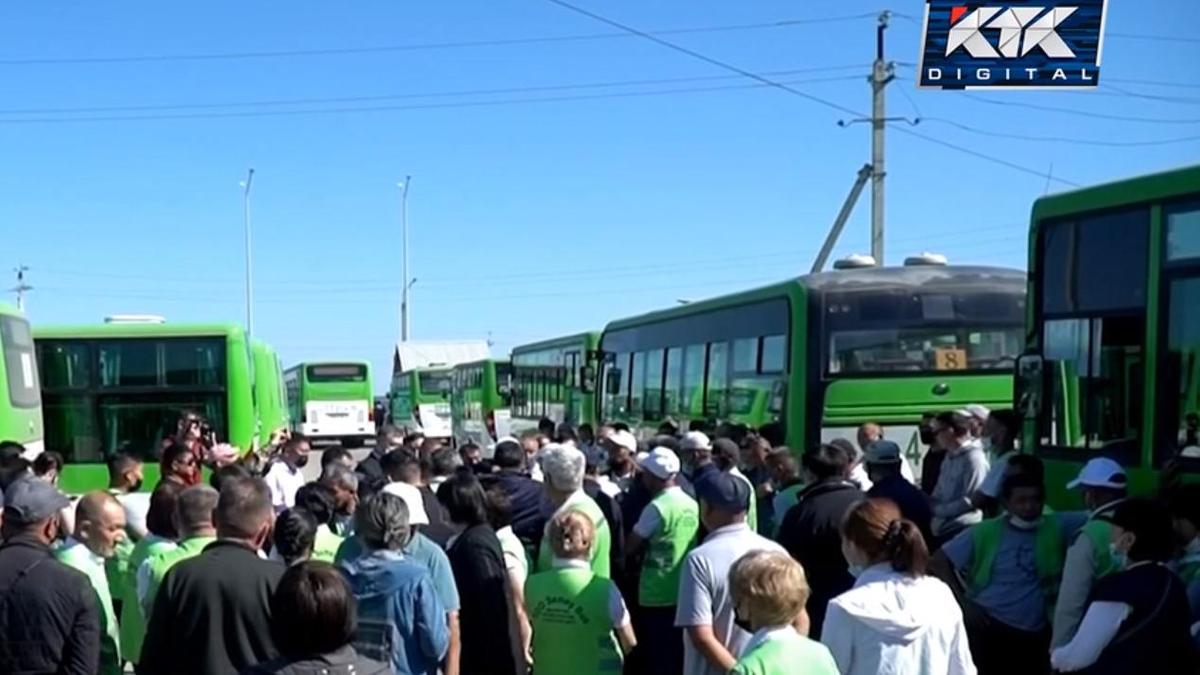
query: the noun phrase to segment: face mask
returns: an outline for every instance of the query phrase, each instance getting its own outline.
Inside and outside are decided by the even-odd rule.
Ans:
[[[865,571],[866,567],[862,565],[853,563],[848,563],[848,571],[853,577],[857,578],[861,576]]]
[[[1128,566],[1128,557],[1127,552],[1118,549],[1114,543],[1110,543],[1109,546],[1110,554],[1114,567],[1118,570],[1122,570]]]
[[[295,464],[297,468],[304,468],[307,464],[309,459],[307,455],[302,455],[295,460]]]
[[[140,490],[143,485],[144,481],[141,477],[130,486],[130,492],[136,492]]]
[[[1041,524],[1041,518],[1029,520],[1013,515],[1009,519],[1010,524],[1014,527],[1021,530],[1034,530]]]

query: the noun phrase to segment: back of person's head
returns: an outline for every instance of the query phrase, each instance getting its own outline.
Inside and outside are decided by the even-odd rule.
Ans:
[[[330,488],[341,488],[353,492],[357,492],[359,484],[358,475],[352,470],[344,466],[336,464],[332,464],[324,468],[319,478],[319,483]]]
[[[543,417],[539,419],[537,427],[539,433],[553,439],[555,430],[555,423],[550,419],[546,417]]]
[[[353,455],[348,450],[341,446],[333,446],[323,451],[321,457],[321,466],[324,468],[336,464],[352,467],[354,463]]]
[[[214,514],[219,498],[218,491],[209,486],[201,484],[189,487],[178,492],[175,508],[175,522],[180,538],[185,538],[201,531],[210,531],[214,526]]]
[[[845,438],[838,437],[829,441],[829,445],[836,447],[843,451],[850,459],[850,463],[851,467],[859,461],[861,457],[861,450],[852,442]]]
[[[25,446],[17,442],[9,440],[0,441],[0,462],[13,457],[21,457],[25,454],[26,450]]]
[[[768,442],[771,447],[778,447],[784,445],[786,441],[783,426],[780,422],[769,422],[759,428],[758,435]]]
[[[712,459],[715,465],[722,471],[727,471],[736,467],[740,456],[738,444],[734,441],[728,438],[717,438],[712,443]]]
[[[678,455],[682,446],[679,437],[674,435],[659,435],[654,437],[650,444],[650,447],[663,447],[671,450]]]
[[[519,442],[508,440],[503,440],[495,445],[493,457],[493,464],[501,469],[518,469],[524,467],[526,463],[526,456],[524,451]]]
[[[510,497],[500,485],[491,485],[486,491],[489,523],[495,531],[512,525],[512,505]]]
[[[1149,561],[1158,562],[1166,562],[1174,555],[1175,545],[1170,510],[1162,503],[1156,500],[1145,498],[1130,498],[1118,504],[1111,515],[1107,518],[1114,526],[1113,545],[1117,549],[1125,552],[1131,562]]]
[[[5,490],[15,481],[24,476],[31,474],[31,464],[28,460],[21,456],[10,456],[0,458],[0,489]]]
[[[432,474],[437,477],[448,477],[454,474],[457,469],[463,466],[463,461],[459,453],[452,449],[442,447],[432,454],[431,459],[431,466]]]
[[[415,452],[406,448],[400,448],[389,452],[381,459],[381,466],[384,472],[392,482],[419,483],[421,476],[421,464]]]
[[[852,456],[843,448],[833,444],[826,443],[818,446],[804,453],[801,461],[804,468],[818,480],[837,478],[844,478],[849,475],[852,464]]]
[[[488,523],[487,499],[481,484],[476,476],[468,470],[457,471],[438,488],[437,496],[440,503],[444,506],[451,521],[468,527]]]
[[[550,547],[556,557],[563,559],[588,559],[595,539],[595,530],[594,525],[586,515],[578,511],[568,510],[554,517],[551,521],[548,534],[550,541]]]
[[[305,510],[316,519],[318,525],[327,525],[333,522],[336,512],[336,496],[332,488],[320,483],[308,483],[297,490],[295,497],[295,506]]]
[[[355,635],[357,610],[354,595],[342,574],[332,566],[324,562],[308,561],[289,567],[282,576],[272,596],[270,604],[272,614],[271,633],[281,655],[290,660],[332,653],[349,644]]]
[[[143,463],[138,457],[126,452],[116,452],[109,456],[106,462],[110,482],[116,482],[124,477],[126,473],[134,470]]]
[[[167,539],[177,539],[179,535],[176,518],[179,498],[183,489],[177,484],[165,482],[160,482],[151,495],[146,518],[146,528],[149,533]]]
[[[615,422],[611,425],[614,431],[631,432],[631,428],[627,423],[623,422]]]
[[[220,467],[212,471],[210,478],[210,486],[219,492],[225,483],[234,479],[247,478],[252,476],[252,472],[240,463],[235,463]]]
[[[380,492],[369,497],[359,505],[355,512],[355,534],[367,548],[379,550],[400,550],[408,543],[410,536],[409,511],[406,504],[402,498],[385,492]]]
[[[555,445],[549,445],[542,449],[541,463],[546,483],[552,488],[560,492],[572,493],[581,489],[585,470],[586,459],[581,451],[571,446]]]
[[[738,559],[730,569],[728,581],[733,604],[738,615],[749,621],[754,628],[790,625],[804,610],[810,591],[803,568],[787,554],[759,550],[749,552]]]
[[[276,519],[273,534],[273,542],[276,550],[285,563],[290,564],[307,559],[311,556],[315,540],[318,524],[317,520],[312,513],[301,507],[284,510]]]
[[[222,485],[214,518],[219,538],[252,541],[265,533],[269,530],[273,514],[270,491],[265,482],[258,478],[249,477],[228,481]]]
[[[555,441],[559,443],[578,443],[579,437],[575,429],[571,424],[565,422],[558,425],[554,435]]]
[[[889,499],[873,498],[859,502],[848,511],[842,526],[842,534],[845,539],[865,555],[870,565],[888,561],[894,570],[914,576],[924,575],[928,566],[929,552],[919,528],[909,520],[904,519],[897,505]]]
[[[45,451],[38,455],[33,462],[32,468],[35,475],[39,477],[44,477],[50,474],[61,474],[64,465],[64,461],[63,457],[60,453],[52,451]]]

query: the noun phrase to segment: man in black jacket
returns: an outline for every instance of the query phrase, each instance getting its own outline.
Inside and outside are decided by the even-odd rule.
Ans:
[[[802,463],[811,484],[797,495],[798,503],[787,512],[779,531],[778,541],[804,568],[811,590],[807,608],[811,622],[810,637],[819,639],[829,600],[850,589],[854,581],[841,550],[841,524],[850,507],[866,497],[848,478],[853,458],[844,448],[829,444],[822,445],[803,454]]]
[[[510,438],[497,443],[494,449],[493,462],[499,472],[480,478],[485,488],[494,485],[499,486],[509,498],[511,505],[512,529],[530,553],[536,552],[541,540],[548,514],[554,512],[545,497],[542,485],[528,476],[524,471],[526,464],[525,452],[520,443]]]
[[[100,653],[100,613],[95,594],[86,576],[54,559],[49,545],[58,538],[60,526],[59,511],[69,504],[69,500],[48,483],[32,478],[23,478],[10,485],[2,501],[4,545],[0,546],[0,673],[56,673],[66,675],[93,675],[98,672]]]
[[[197,557],[179,563],[168,572],[156,596],[137,673],[145,675],[198,675],[239,672],[243,669],[280,656],[271,636],[270,599],[285,569],[282,564],[260,558],[258,552],[271,533],[274,518],[269,489],[260,478],[239,478],[223,485],[214,516],[218,538]]]

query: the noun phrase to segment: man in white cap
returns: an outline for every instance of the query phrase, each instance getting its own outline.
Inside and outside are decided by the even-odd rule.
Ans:
[[[676,483],[681,463],[674,451],[664,447],[656,447],[639,460],[642,482],[653,498],[643,510],[627,542],[627,551],[632,560],[643,553],[638,596],[640,611],[635,614],[635,632],[646,645],[655,645],[641,654],[643,673],[679,673],[683,665],[683,630],[674,626],[683,558],[692,548],[699,526],[699,505]]]
[[[600,440],[600,444],[608,454],[611,481],[624,493],[628,492],[636,475],[635,469],[636,465],[635,458],[638,446],[637,440],[630,431],[615,431]]]
[[[1093,586],[1100,579],[1119,570],[1115,566],[1109,548],[1112,525],[1106,518],[1127,495],[1127,476],[1122,466],[1112,459],[1100,457],[1088,461],[1075,480],[1067,484],[1068,489],[1081,489],[1084,503],[1091,512],[1087,522],[1080,530],[1067,552],[1060,588],[1054,613],[1052,647],[1057,648],[1070,642],[1078,629],[1086,610]]]

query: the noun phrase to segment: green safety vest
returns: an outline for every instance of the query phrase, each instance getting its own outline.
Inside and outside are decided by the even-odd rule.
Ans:
[[[1080,530],[1080,534],[1089,538],[1092,545],[1092,551],[1094,574],[1094,580],[1098,580],[1115,572],[1119,571],[1112,557],[1110,548],[1112,525],[1109,521],[1096,517],[1111,515],[1119,502],[1124,500],[1119,500],[1103,507],[1092,516]]]
[[[142,608],[147,618],[151,616],[156,594],[167,572],[176,564],[199,555],[205,547],[214,542],[217,538],[205,536],[186,539],[180,542],[176,548],[163,552],[148,560],[149,566],[149,581]]]
[[[664,491],[657,495],[646,508],[655,508],[660,516],[661,526],[649,541],[642,567],[639,586],[639,605],[647,607],[667,607],[677,605],[681,563],[694,542],[699,526],[699,512],[697,503],[679,488]]]
[[[90,582],[100,607],[101,621],[99,675],[119,675],[123,672],[119,641],[118,623],[116,619],[104,564],[96,561],[88,548],[81,542],[57,549],[55,556],[60,562],[85,574]]]
[[[327,524],[323,524],[318,527],[315,537],[313,551],[311,556],[313,560],[327,562],[332,564],[336,557],[339,548],[344,540],[344,538],[334,533]]]
[[[138,664],[146,632],[148,617],[144,611],[137,595],[137,572],[145,561],[174,549],[177,545],[173,541],[151,534],[137,543],[134,547],[129,558],[125,576],[122,582],[122,600],[119,631],[121,652],[124,658],[132,663]]]
[[[838,675],[839,671],[835,660],[827,647],[788,628],[792,633],[780,632],[743,654],[731,671],[729,675],[778,675],[786,673],[802,673],[806,675]]]
[[[621,651],[615,638],[610,610],[610,599],[614,583],[588,569],[559,568],[529,576],[525,588],[525,600],[532,632],[533,671],[539,675],[619,675],[623,668]]]
[[[567,510],[577,511],[587,516],[591,521],[595,530],[595,538],[590,557],[591,568],[594,573],[603,578],[611,578],[611,562],[610,557],[611,535],[607,521],[602,511],[593,499],[581,493],[576,501],[566,505]],[[548,536],[543,536],[539,549],[537,571],[551,571],[554,555]],[[547,534],[549,529],[549,524],[547,524]]]
[[[1043,517],[1036,531],[1035,544],[1035,565],[1049,613],[1055,604],[1065,558],[1065,548],[1061,524],[1057,518]],[[989,584],[1003,533],[1007,525],[1007,515],[986,520],[974,526],[971,530],[973,549],[972,564],[967,576],[972,594],[977,593]]]

